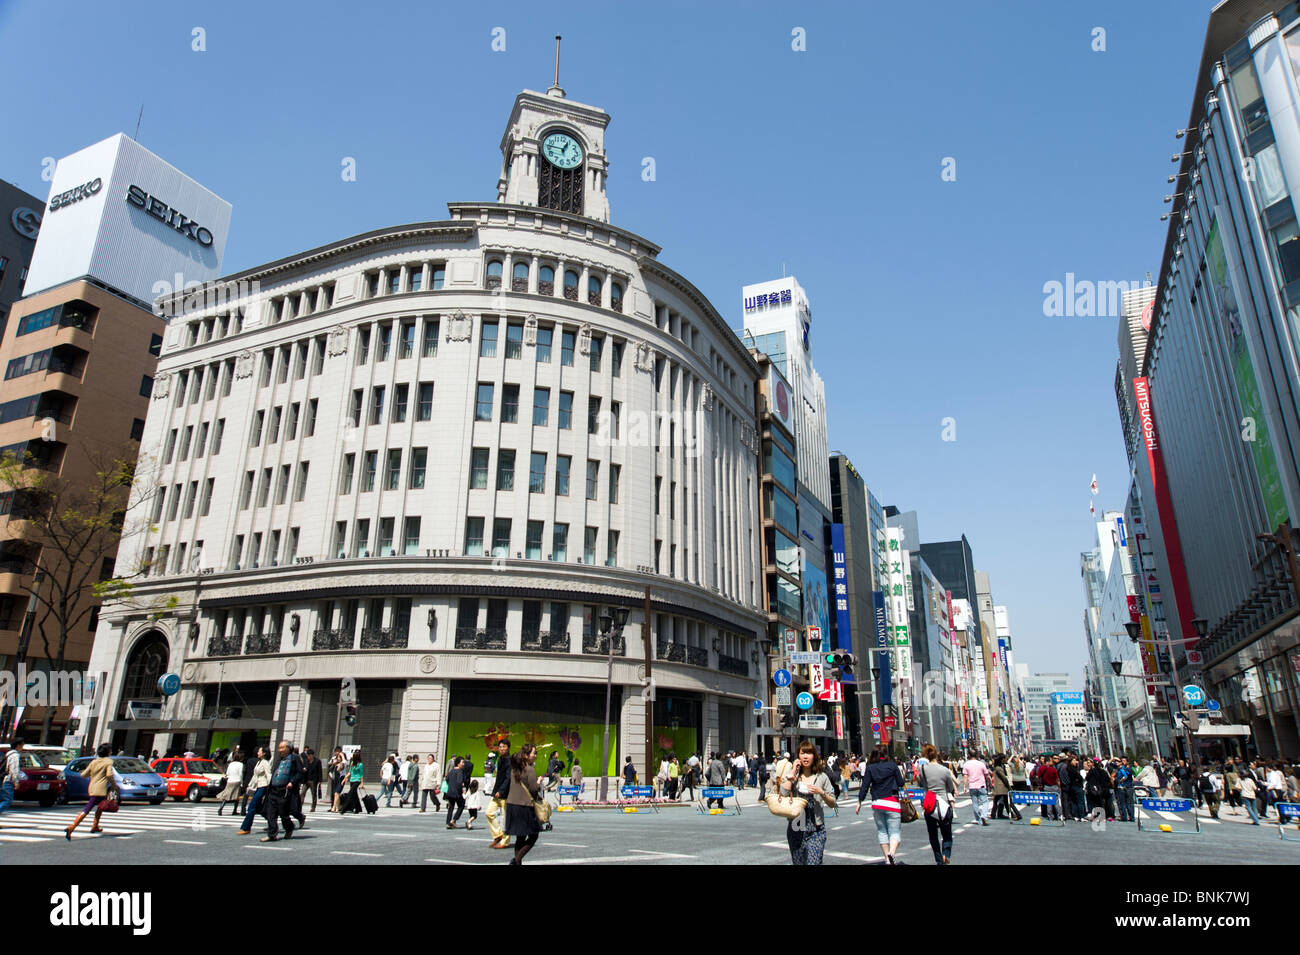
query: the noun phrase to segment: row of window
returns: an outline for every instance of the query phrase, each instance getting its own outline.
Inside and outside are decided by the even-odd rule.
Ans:
[[[263,349],[261,356],[259,387],[270,386],[274,374],[275,383],[283,384],[289,380],[291,368],[293,380],[303,380],[308,374],[310,352],[310,367],[312,376],[319,376],[323,371],[327,345],[327,336],[319,335],[310,341],[303,340]]]
[[[81,300],[74,300],[21,317],[16,330],[17,337],[55,326],[76,328],[88,332],[92,332],[99,309]]]
[[[372,327],[368,325],[358,326],[355,365],[363,365],[371,361],[373,344],[373,358],[378,363],[387,361],[393,357],[394,331],[397,332],[397,359],[402,360],[416,357],[417,331],[418,324],[420,357],[427,358],[437,357],[440,322],[439,317],[425,317],[418,323],[414,318],[397,322],[381,322]]]
[[[179,461],[186,461],[190,454],[192,445],[195,460],[203,457],[207,446],[210,428],[210,422],[201,422],[197,427],[197,444],[193,443],[195,432],[195,425],[186,426],[183,432],[176,428],[170,430],[165,441],[163,460],[164,465],[170,465],[176,453],[179,436]],[[210,454],[215,455],[220,453],[224,434],[226,418],[217,419],[211,430],[211,443]]]
[[[209,515],[215,484],[215,478],[207,478],[199,494],[199,480],[190,481],[187,486],[178,483],[169,488],[165,485],[158,486],[154,493],[151,521],[156,522],[175,520],[181,512],[186,519],[193,517],[196,500],[199,508],[199,516],[204,517]],[[183,513],[181,509],[183,489],[184,493]]]
[[[496,476],[496,491],[513,491],[515,486],[516,451],[511,449],[498,449]],[[490,466],[490,448],[472,448],[469,488],[474,489],[487,489]],[[548,456],[545,452],[531,452],[529,478],[529,493],[545,493]],[[572,459],[570,455],[555,455],[555,495],[568,497]],[[600,461],[588,459],[586,474],[586,500],[598,500]],[[621,473],[621,465],[611,463],[608,476],[609,503],[618,504]]]
[[[511,556],[512,520],[507,518],[493,519],[490,550],[485,550],[485,517],[467,517],[464,556],[489,556],[507,558]],[[515,557],[537,560],[543,559],[544,521],[530,521],[526,523],[524,550],[513,553]],[[545,559],[559,562],[568,561],[569,523],[553,523],[550,546]],[[592,565],[596,563],[599,527],[587,526],[584,530],[582,563]],[[617,566],[620,531],[608,530],[606,537],[606,566]]]
[[[410,385],[406,383],[393,385],[390,419],[393,423],[405,422],[409,411]],[[434,389],[433,382],[421,382],[417,384],[415,421],[423,422],[431,420]],[[385,421],[385,403],[388,393],[387,386],[373,386],[370,390],[369,410],[367,418],[368,425],[378,425]],[[353,427],[360,427],[365,403],[365,389],[353,389],[347,417]]]
[[[242,330],[245,312],[243,307],[228,313],[188,322],[185,340],[186,347],[239,334]]]
[[[513,262],[511,270],[511,292],[526,293],[534,290],[530,288],[531,268],[528,262]],[[543,264],[538,268],[536,294],[556,296],[556,268],[549,264]],[[599,307],[603,305],[603,294],[605,278],[601,275],[588,273],[586,303]],[[566,269],[563,275],[561,296],[567,300],[579,301],[580,276],[578,270]],[[487,261],[485,287],[493,290],[502,288],[504,273],[504,261],[494,258]],[[624,287],[619,281],[610,281],[610,308],[615,311],[623,312]]]
[[[333,543],[333,555],[340,560],[350,557],[363,558],[373,556],[415,555],[419,553],[421,517],[406,517],[401,521],[402,537],[395,540],[397,519],[393,517],[380,517],[374,524],[374,534],[372,538],[372,520],[359,518],[355,523],[351,551],[347,547],[347,521],[336,521]]]
[[[404,292],[419,292],[427,288],[431,290],[440,290],[444,287],[446,279],[446,262],[439,261],[386,267],[366,273],[364,277],[366,297],[371,298],[379,297],[382,288],[384,294],[392,295]]]
[[[266,506],[270,500],[272,483],[275,483],[274,504],[278,505],[286,503],[292,476],[292,464],[279,465],[278,474],[274,467],[263,467],[259,481],[256,470],[246,470],[241,488],[238,506],[240,511],[248,509],[253,500],[255,483],[256,485],[256,508]],[[304,500],[308,481],[310,461],[302,461],[298,463],[296,478],[293,482],[293,501],[300,502]]]
[[[493,409],[495,397],[495,384],[479,382],[476,389],[475,420],[489,422],[493,420]],[[511,383],[503,383],[501,423],[518,423],[520,385]],[[546,426],[549,420],[550,388],[536,387],[534,391],[533,422],[534,426]],[[592,435],[600,434],[602,397],[591,394],[587,400],[587,413],[588,433]],[[572,426],[573,392],[563,391],[559,394],[558,417],[558,429],[569,430]],[[619,438],[622,402],[611,402],[609,421],[610,438]],[[375,390],[382,392],[382,387]]]
[[[427,447],[414,447],[411,451],[408,479],[408,488],[417,490],[425,488],[428,452]],[[385,466],[382,488],[391,491],[400,489],[403,451],[399,449],[388,449],[384,457]],[[359,489],[362,493],[375,491],[380,456],[378,451],[364,451],[362,455],[362,472]],[[352,493],[357,454],[344,454],[340,475],[339,494],[348,494]]]
[[[301,418],[303,437],[308,438],[314,436],[318,410],[318,398],[312,398],[307,401],[304,415],[302,402],[293,402],[288,407],[288,413],[286,419],[284,406],[278,405],[269,410],[261,409],[255,412],[250,435],[249,447],[258,447],[262,442],[264,430],[268,446],[280,440],[281,426],[284,425],[284,440],[291,441],[297,439],[299,424]]]

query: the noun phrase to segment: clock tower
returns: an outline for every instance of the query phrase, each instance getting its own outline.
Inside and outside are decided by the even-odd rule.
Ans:
[[[501,142],[503,161],[498,186],[498,202],[539,206],[609,222],[609,206],[606,194],[607,163],[604,145],[605,131],[611,117],[601,109],[568,100],[557,82],[545,94],[527,89],[518,95]]]

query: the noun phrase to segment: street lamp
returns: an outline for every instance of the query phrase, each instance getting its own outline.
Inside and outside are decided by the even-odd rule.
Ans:
[[[598,617],[600,632],[608,644],[607,689],[606,696],[603,753],[599,790],[599,798],[602,802],[607,801],[609,780],[608,771],[610,743],[609,738],[610,715],[612,692],[612,671],[615,641],[622,633],[628,617],[628,607],[618,607],[611,613],[608,607]]]

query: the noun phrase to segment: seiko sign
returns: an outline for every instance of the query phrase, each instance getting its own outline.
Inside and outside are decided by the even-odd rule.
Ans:
[[[48,204],[48,211],[52,212],[91,196],[98,194],[102,188],[102,179],[97,177],[93,180],[53,197]]]
[[[130,185],[125,200],[173,228],[190,239],[205,247],[211,247],[213,243],[213,236],[207,228],[199,225],[193,220],[156,197],[151,196],[138,186]]]

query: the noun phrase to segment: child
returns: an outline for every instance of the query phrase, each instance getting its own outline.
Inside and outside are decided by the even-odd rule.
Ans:
[[[482,805],[482,793],[480,789],[478,779],[471,780],[466,800],[466,807],[469,817],[466,824],[466,829],[471,830],[474,826],[474,822]]]

